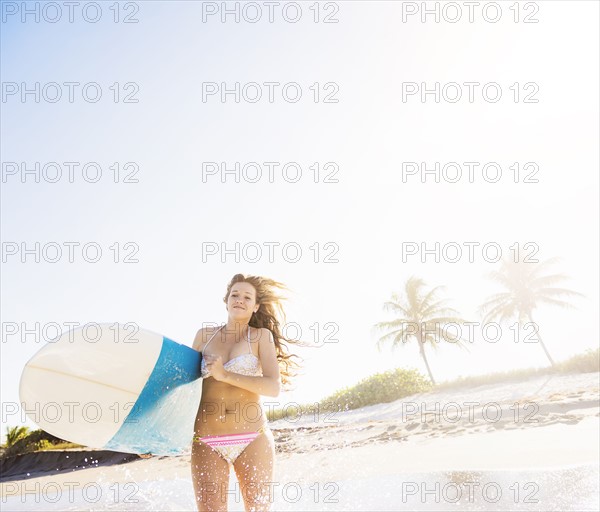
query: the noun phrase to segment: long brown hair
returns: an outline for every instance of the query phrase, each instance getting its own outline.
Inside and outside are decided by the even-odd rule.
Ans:
[[[299,355],[287,353],[289,348],[281,341],[283,340],[293,344],[303,344],[287,338],[281,334],[280,326],[285,325],[286,316],[281,302],[288,299],[277,293],[275,289],[290,290],[284,284],[269,278],[259,276],[240,274],[235,274],[227,287],[227,291],[223,301],[227,303],[233,285],[239,282],[245,282],[250,284],[256,289],[256,303],[260,304],[259,309],[250,317],[249,326],[256,328],[267,328],[273,335],[280,370],[281,382],[284,388],[288,390],[291,383],[291,378],[298,374],[293,370],[301,366],[290,358],[297,358],[302,359]]]

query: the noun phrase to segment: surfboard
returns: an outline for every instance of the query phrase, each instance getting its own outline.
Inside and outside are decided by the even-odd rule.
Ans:
[[[60,438],[89,447],[138,454],[175,455],[190,452],[194,428],[194,422],[201,398],[200,353],[190,347],[148,330],[142,329],[132,324],[89,324],[64,332],[61,336],[42,347],[25,365],[20,381],[19,392],[22,407],[29,418],[45,431]]]

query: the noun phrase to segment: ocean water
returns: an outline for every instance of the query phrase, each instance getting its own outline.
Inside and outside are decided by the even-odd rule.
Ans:
[[[271,511],[370,511],[374,510],[387,511],[599,511],[599,469],[597,465],[511,471],[470,471],[400,474],[374,478],[343,480],[318,484],[313,483],[304,485],[297,482],[289,485],[273,487]],[[100,481],[86,489],[62,489],[37,487],[30,481],[25,489],[29,492],[21,496],[10,496],[11,487],[6,487],[0,506],[1,511],[140,511],[196,511],[191,479],[180,478],[173,480],[160,479],[133,484],[119,484]],[[232,471],[229,484],[228,511],[244,511],[244,506],[237,479]],[[21,485],[25,482],[14,482]]]

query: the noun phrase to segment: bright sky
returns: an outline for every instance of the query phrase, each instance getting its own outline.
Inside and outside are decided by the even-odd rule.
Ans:
[[[336,323],[335,342],[297,351],[307,362],[293,392],[280,395],[281,402],[316,400],[372,374],[399,367],[425,369],[415,342],[397,351],[376,352],[373,324],[391,318],[381,307],[414,274],[431,286],[446,285],[446,295],[464,317],[477,321],[476,308],[488,296],[501,290],[484,276],[496,266],[484,260],[480,248],[487,243],[498,244],[505,255],[515,243],[526,252],[535,243],[537,259],[563,258],[554,270],[572,278],[564,285],[587,296],[570,311],[543,305],[536,314],[548,349],[556,360],[598,346],[598,2],[535,1],[538,11],[520,12],[517,24],[509,2],[502,2],[502,19],[492,24],[477,9],[470,24],[465,3],[462,20],[449,24],[449,9],[437,24],[431,15],[423,22],[398,2],[336,2],[337,11],[320,3],[320,20],[329,15],[339,23],[314,23],[310,3],[302,3],[302,19],[292,24],[276,9],[273,23],[263,19],[250,24],[250,10],[236,22],[213,15],[203,24],[201,2],[137,2],[138,12],[121,10],[139,23],[115,23],[107,2],[97,23],[86,22],[80,10],[49,24],[55,12],[40,13],[40,23],[3,8],[1,69],[2,77],[2,321],[1,370],[2,432],[21,421],[4,415],[6,404],[17,402],[21,370],[44,342],[21,332],[51,323],[132,322],[189,346],[202,323],[227,321],[222,296],[234,273],[260,274],[285,282],[294,292],[288,304],[288,321],[298,323],[308,337],[314,324]],[[437,380],[548,363],[539,345],[514,343],[509,329],[498,343],[475,342],[467,353],[449,345],[429,356]],[[426,162],[428,170],[452,161],[461,164],[464,177],[456,183],[421,182],[421,174],[402,176],[403,162]],[[403,255],[405,244],[434,248],[436,242],[464,247],[463,258],[454,263]],[[210,82],[232,88],[236,84],[260,83],[264,99],[250,103],[256,89],[248,86],[238,104],[231,93],[223,104],[218,94],[202,99],[203,85]],[[202,175],[205,162],[225,162],[228,169],[258,161],[264,178],[252,184],[256,167],[246,167],[247,181],[236,182],[233,174]],[[8,253],[23,242],[32,249],[36,242],[65,249],[56,264]],[[46,180],[17,171],[22,161],[28,170],[57,161],[64,175],[54,184],[55,170],[46,167]],[[445,95],[436,103],[433,94],[401,97],[410,86],[433,88],[437,81]],[[98,263],[84,262],[80,248],[87,243],[98,244],[104,252]],[[497,183],[485,182],[480,169],[490,161],[499,165],[503,175]],[[82,84],[98,83],[103,95],[96,104],[82,99]],[[206,245],[234,249],[237,242],[246,249],[236,262],[235,253],[203,255]],[[88,162],[97,162],[102,174],[95,184],[83,179],[81,169]],[[299,166],[303,174],[297,183],[284,179],[281,169],[289,162],[287,177]],[[23,86],[33,90],[39,82],[40,102],[31,94],[20,100]],[[451,104],[455,91],[450,82],[460,84],[464,99]],[[71,264],[65,243],[80,243]],[[479,162],[471,184],[465,162]],[[473,263],[468,261],[468,243],[478,243]],[[57,89],[48,83],[60,83],[61,101],[50,102]],[[536,183],[522,182],[537,165]],[[271,104],[267,82],[278,82]],[[71,184],[67,162],[78,162]],[[278,162],[270,183],[267,162]],[[67,82],[77,82],[71,104]],[[470,104],[468,82],[478,82]],[[515,162],[522,172],[518,184],[513,179]],[[122,172],[118,184],[113,179],[116,162]],[[286,90],[288,101],[282,97],[282,84],[297,82]],[[114,244],[118,244],[120,263],[114,263]],[[274,244],[274,261],[269,261],[268,244]],[[303,251],[298,261],[293,262],[295,246]],[[333,184],[323,181],[337,167]],[[280,247],[290,243],[287,262]],[[315,162],[322,173],[314,183]],[[136,169],[133,183],[122,182]],[[502,98],[489,102],[500,87]],[[254,263],[257,245],[264,251]],[[18,335],[5,334],[16,324]],[[290,101],[300,87],[300,101]],[[138,263],[124,263],[129,255]]]

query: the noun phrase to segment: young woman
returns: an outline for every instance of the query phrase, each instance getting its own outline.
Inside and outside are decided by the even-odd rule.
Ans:
[[[227,323],[220,327],[199,329],[192,347],[202,352],[201,373],[203,379],[201,400],[195,423],[195,432],[191,460],[192,477],[198,510],[227,510],[229,477],[231,466],[235,471],[240,487],[234,491],[238,500],[240,492],[247,510],[269,510],[275,489],[272,485],[275,453],[273,435],[267,424],[267,416],[260,403],[260,396],[278,397],[282,384],[289,384],[290,368],[298,365],[289,358],[298,356],[285,354],[281,340],[291,341],[281,336],[279,319],[286,319],[281,303],[283,298],[275,294],[275,288],[285,289],[284,285],[268,278],[236,274],[228,285],[224,299],[228,315]]]

